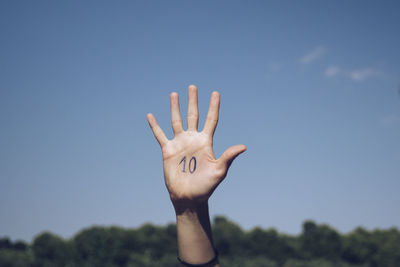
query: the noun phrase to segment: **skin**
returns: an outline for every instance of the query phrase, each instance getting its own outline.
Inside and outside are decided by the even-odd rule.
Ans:
[[[202,131],[198,131],[198,102],[197,89],[196,85],[189,85],[188,90],[188,96],[187,131],[183,129],[179,106],[179,95],[175,92],[170,94],[171,111],[171,119],[174,136],[173,140],[168,140],[163,131],[159,126],[153,114],[147,114],[147,119],[155,137],[159,143],[162,151],[165,183],[176,213],[179,257],[186,262],[193,264],[199,264],[207,262],[215,257],[208,208],[208,200],[216,188],[224,179],[232,162],[238,155],[246,150],[245,145],[238,145],[228,148],[218,160],[213,153],[213,136],[218,122],[220,99],[220,95],[217,91],[212,93],[205,125]],[[208,266],[219,266],[219,262],[214,262]],[[196,169],[194,163],[193,157],[196,162]],[[187,161],[182,161],[185,156]]]

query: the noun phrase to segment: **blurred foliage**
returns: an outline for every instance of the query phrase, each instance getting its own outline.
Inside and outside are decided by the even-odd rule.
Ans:
[[[238,267],[356,267],[393,267],[400,266],[400,233],[398,229],[378,230],[368,231],[360,227],[347,234],[341,234],[326,224],[317,224],[311,220],[303,223],[302,231],[298,236],[282,234],[273,229],[264,229],[260,227],[256,227],[248,231],[243,230],[240,226],[224,217],[218,216],[213,219],[213,232],[214,242],[219,252],[221,266]],[[140,227],[133,229],[126,229],[115,226],[111,227],[95,226],[82,230],[70,239],[66,240],[52,233],[46,232],[41,233],[35,237],[31,244],[20,241],[12,241],[6,237],[0,238],[0,267],[21,267],[26,266],[39,267],[77,267],[115,267],[119,266],[134,267],[167,267],[178,266],[177,260],[176,227],[174,223],[164,226],[157,226],[150,224],[145,224]]]

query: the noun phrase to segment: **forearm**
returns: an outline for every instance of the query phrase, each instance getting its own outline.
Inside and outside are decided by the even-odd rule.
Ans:
[[[213,242],[208,207],[208,203],[206,202],[194,208],[185,208],[175,207],[176,213],[179,258],[184,261],[193,264],[200,264],[208,262],[215,257],[215,254]],[[210,264],[209,266],[219,266],[217,259],[216,261]]]

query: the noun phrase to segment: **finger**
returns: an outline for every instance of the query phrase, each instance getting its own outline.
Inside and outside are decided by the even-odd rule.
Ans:
[[[165,145],[166,144],[168,140],[165,134],[158,124],[153,114],[149,113],[148,115],[147,113],[147,119],[150,126],[155,137],[159,143],[161,147]]]
[[[217,92],[213,92],[211,96],[208,113],[203,131],[204,132],[213,136],[214,133],[218,122],[219,112],[220,98],[220,94]]]
[[[234,159],[240,154],[247,150],[245,145],[236,145],[227,149],[218,160],[221,165],[226,168],[229,168]]]
[[[174,134],[175,135],[176,135],[183,131],[181,115],[180,114],[179,101],[179,97],[177,93],[175,92],[174,92],[170,94],[170,98],[171,116],[171,121]]]
[[[194,85],[190,85],[188,88],[188,112],[187,116],[188,130],[195,131],[197,131],[199,115],[198,112],[198,100],[197,87]]]

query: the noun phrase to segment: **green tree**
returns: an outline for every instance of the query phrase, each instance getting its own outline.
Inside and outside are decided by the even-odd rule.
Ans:
[[[373,258],[373,263],[377,266],[387,267],[396,266],[400,266],[400,232],[396,229],[393,228],[388,230],[374,230],[371,235],[373,242],[377,245],[378,249]]]
[[[377,252],[378,248],[377,244],[374,243],[372,239],[371,233],[360,227],[357,228],[357,229],[347,235],[343,236],[343,249],[342,258],[348,262],[352,264],[360,264],[373,262],[372,261],[375,253]]]
[[[15,241],[13,245],[12,243],[12,248],[13,250],[22,251],[26,251],[28,248],[28,244],[23,241],[16,241],[16,243]]]
[[[220,260],[221,266],[238,267],[244,267],[242,266],[249,267],[276,267],[280,266],[279,264],[265,257],[259,256],[255,257],[230,257],[232,258],[221,257]]]
[[[341,235],[327,225],[318,225],[311,221],[304,222],[302,234],[296,236],[279,234],[276,230],[257,227],[249,231],[243,231],[241,227],[221,215],[213,219],[213,227],[215,244],[220,254],[221,266],[240,267],[238,266],[255,267],[388,267],[400,266],[400,231],[395,228],[384,230],[368,231],[360,227],[345,235]],[[41,267],[90,267],[94,266],[99,267],[168,267],[177,266],[176,225],[156,226],[148,223],[134,229],[125,229],[117,227],[91,227],[83,230],[77,234],[70,240],[65,240],[58,236],[47,232],[42,233],[35,237],[31,245],[21,241],[12,242],[8,237],[1,237],[0,242],[0,267],[20,267],[24,266]]]
[[[75,263],[79,266],[123,266],[129,259],[129,255],[125,255],[120,252],[124,252],[122,242],[124,234],[123,230],[117,227],[111,227],[109,228],[96,226],[82,231],[73,238],[73,242],[75,254]]]
[[[245,238],[243,230],[236,224],[230,221],[222,216],[216,216],[213,221],[213,227],[212,225],[214,239],[214,243],[219,252],[223,256],[244,256],[245,252],[244,248]]]
[[[39,266],[43,267],[52,266],[66,266],[71,258],[71,249],[69,245],[60,237],[48,232],[44,232],[37,236],[34,240],[32,245],[32,249],[34,254],[34,266]]]
[[[248,256],[259,256],[266,257],[275,261],[281,264],[285,262],[289,258],[294,256],[294,249],[287,244],[284,238],[280,237],[278,233],[275,229],[264,230],[260,227],[256,227],[246,234],[247,240],[247,250],[249,251]]]
[[[139,252],[148,253],[153,259],[157,260],[161,258],[166,254],[172,254],[176,255],[177,251],[176,232],[176,227],[174,224],[170,224],[165,227],[156,226],[149,224],[145,224],[136,230],[138,234],[138,239],[140,246]]]
[[[317,225],[312,221],[306,221],[303,225],[303,231],[300,237],[301,247],[303,255],[306,259],[317,258],[322,258],[327,259],[333,261],[339,260],[341,256],[342,252],[342,242],[339,234],[333,229],[326,225]]]
[[[8,249],[4,249],[0,250],[0,266],[5,267],[23,267],[32,266],[33,262],[33,255],[30,253],[25,251],[21,251]]]
[[[12,244],[9,238],[7,237],[4,237],[0,238],[0,250],[9,249],[11,248]]]

